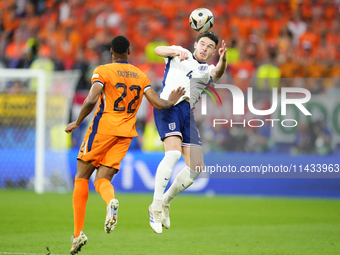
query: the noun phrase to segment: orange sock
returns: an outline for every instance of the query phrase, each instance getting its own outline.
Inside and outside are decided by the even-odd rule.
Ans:
[[[109,180],[105,178],[100,178],[102,179],[97,180],[94,185],[97,192],[101,195],[103,199],[107,204],[107,205],[109,204],[111,200],[115,198],[114,191],[114,189]]]
[[[73,200],[74,222],[74,237],[78,237],[79,236],[79,232],[83,230],[84,223],[85,217],[86,205],[88,198],[89,192],[89,188],[88,186],[89,180],[81,178],[75,178],[75,181],[73,195]]]

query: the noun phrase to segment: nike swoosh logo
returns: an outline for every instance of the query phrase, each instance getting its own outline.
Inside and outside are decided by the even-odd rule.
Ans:
[[[165,178],[165,180],[169,180],[171,178]]]
[[[183,183],[182,186],[183,187],[186,189],[186,188]]]

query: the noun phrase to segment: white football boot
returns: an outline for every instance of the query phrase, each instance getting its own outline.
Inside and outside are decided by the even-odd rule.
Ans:
[[[87,236],[82,232],[84,231],[80,231],[79,236],[76,238],[75,239],[73,235],[72,239],[73,243],[70,252],[71,255],[76,254],[81,251],[82,245],[83,247],[86,243],[87,245],[88,240]]]
[[[171,228],[170,227],[170,220],[169,216],[170,206],[167,206],[163,204],[162,207],[162,212],[161,221],[163,226],[167,229]]]
[[[118,212],[119,203],[117,199],[112,199],[107,207],[106,219],[105,221],[104,228],[105,232],[109,233],[113,231],[116,226],[117,222]]]
[[[156,211],[152,210],[152,208],[150,205],[149,209],[150,225],[152,229],[153,229],[155,233],[160,234],[162,233],[162,223],[161,221],[162,211]]]

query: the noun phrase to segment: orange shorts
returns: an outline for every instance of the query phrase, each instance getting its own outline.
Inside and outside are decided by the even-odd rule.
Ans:
[[[87,162],[91,162],[97,169],[101,165],[114,168],[119,170],[120,163],[126,154],[131,142],[132,138],[130,137],[118,137],[116,136],[99,134],[91,135],[92,130],[88,130],[85,136],[78,155],[77,159]]]

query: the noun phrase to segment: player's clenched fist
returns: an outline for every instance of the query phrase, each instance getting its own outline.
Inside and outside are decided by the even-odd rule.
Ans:
[[[74,129],[78,128],[79,124],[78,126],[75,120],[74,122],[71,123],[66,127],[65,132],[67,133],[71,133]]]
[[[178,50],[175,56],[178,56],[180,60],[181,63],[183,60],[187,60],[189,57],[187,52],[185,51]]]

